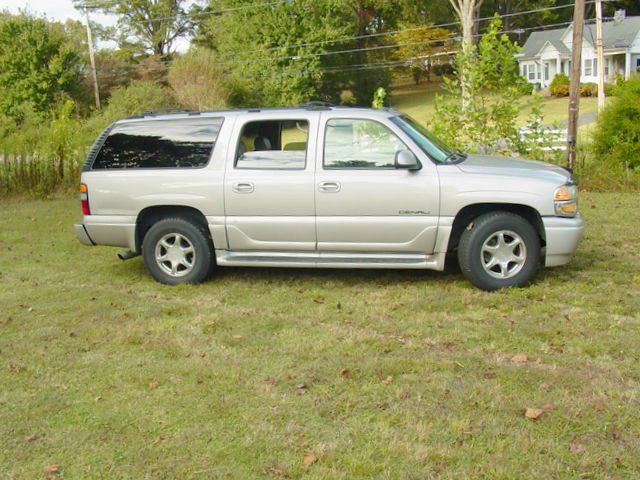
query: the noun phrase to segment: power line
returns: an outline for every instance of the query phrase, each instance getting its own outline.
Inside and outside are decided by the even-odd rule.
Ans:
[[[438,39],[432,39],[415,42],[408,42],[399,44],[381,45],[374,46],[313,53],[298,55],[291,55],[273,58],[266,56],[256,58],[235,60],[216,62],[216,64],[221,66],[243,64],[259,61],[274,61],[299,60],[309,58],[323,57],[341,54],[385,50],[410,46],[427,45],[440,42],[453,41],[460,39],[459,35]],[[549,9],[542,8],[508,14],[513,16],[529,14],[544,11]],[[536,27],[530,27],[526,29],[516,29],[503,33],[520,33],[524,31],[535,29],[546,28],[538,26]],[[495,17],[486,17],[478,19],[478,21],[492,19]],[[572,22],[563,22],[555,25],[569,25]],[[431,26],[430,28],[436,28],[444,24]],[[596,0],[588,0],[588,3],[594,3]],[[564,5],[562,7],[572,6],[570,5]],[[479,36],[477,33],[474,38]]]
[[[234,56],[238,54],[250,54],[277,50],[320,45],[330,43],[334,43],[346,41],[372,38],[409,32],[456,26],[460,24],[460,21],[451,22],[411,28],[382,32],[356,36],[349,36],[331,39],[289,45],[269,47],[261,49],[248,50],[241,52],[231,53],[225,54],[229,56]],[[535,9],[525,11],[515,12],[508,14],[500,15],[500,18],[507,18],[515,16],[565,8],[573,7],[573,3],[550,7]],[[476,19],[476,23],[493,19],[493,15]],[[596,0],[587,0],[586,4],[595,3]]]
[[[201,12],[195,14],[196,16],[215,15],[256,8],[270,7],[287,3],[291,3],[292,0],[279,0],[269,2],[257,3],[219,9],[217,10]],[[125,3],[123,2],[114,2],[113,4],[106,6],[98,4],[85,4],[79,5],[75,8],[92,9],[107,9],[118,5],[118,3]],[[185,14],[183,15],[177,15],[161,17],[152,17],[144,20],[144,22],[171,20],[176,20],[189,14]]]

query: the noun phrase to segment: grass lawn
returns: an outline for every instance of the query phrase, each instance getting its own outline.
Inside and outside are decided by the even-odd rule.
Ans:
[[[121,264],[114,249],[81,247],[72,235],[71,223],[80,216],[78,200],[2,201],[3,218],[0,239],[0,478],[51,477],[42,467],[56,465],[58,478],[140,478],[495,479],[628,479],[640,477],[640,252],[638,195],[586,193],[581,204],[588,222],[585,240],[569,267],[545,270],[531,288],[489,294],[473,288],[458,272],[325,270],[221,269],[213,281],[197,286],[165,287],[150,280],[139,258]],[[535,421],[524,416],[525,407],[544,411]]]
[[[422,123],[426,124],[434,114],[435,93],[440,92],[440,82],[424,83],[417,85],[406,85],[395,88],[392,92],[391,104],[399,110],[410,115]],[[567,120],[569,97],[563,98],[545,98],[543,104],[543,111],[545,122],[550,124],[556,121]],[[593,97],[580,98],[580,113],[597,110],[597,98]],[[530,109],[526,104],[530,97],[523,97],[522,101],[523,107],[518,118],[518,126],[525,126]]]

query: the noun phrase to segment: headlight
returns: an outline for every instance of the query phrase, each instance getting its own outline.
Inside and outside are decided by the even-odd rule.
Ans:
[[[577,186],[572,184],[567,184],[557,188],[554,193],[554,207],[556,216],[565,217],[575,217],[578,211]]]

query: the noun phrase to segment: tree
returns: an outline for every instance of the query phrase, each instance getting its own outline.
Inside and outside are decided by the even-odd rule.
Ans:
[[[77,8],[89,6],[118,16],[117,40],[119,44],[128,45],[134,45],[144,51],[164,58],[170,53],[175,41],[189,33],[192,28],[191,12],[186,8],[189,0],[129,0],[125,1],[113,0],[73,0]]]
[[[213,52],[204,48],[193,49],[186,54],[173,60],[170,67],[168,77],[169,84],[173,89],[175,98],[181,106],[191,109],[200,110],[220,109],[226,107],[229,97],[222,70],[216,62],[216,58]]]
[[[334,100],[339,92],[339,88],[326,88],[326,82],[336,79],[326,68],[336,65],[327,53],[334,39],[345,36],[350,32],[344,21],[342,0],[300,0],[258,8],[235,8],[247,3],[237,0],[224,2],[212,1],[200,15],[196,15],[198,22],[196,43],[215,51],[217,66],[225,72],[231,91],[230,103],[239,106],[253,106],[296,105],[312,99]],[[218,13],[224,7],[228,10],[224,13]],[[341,48],[345,48],[343,43],[337,43]]]
[[[34,111],[44,115],[48,113],[59,96],[81,97],[83,64],[78,53],[69,43],[62,25],[49,22],[42,18],[36,18],[23,13],[19,15],[4,17],[0,22],[0,92],[0,113],[19,119],[25,105],[30,104]]]
[[[514,55],[520,49],[504,34],[500,34],[501,21],[497,16],[490,24],[487,32],[483,37],[476,49],[470,53],[463,49],[456,58],[454,79],[445,79],[445,96],[436,96],[436,111],[431,126],[436,134],[452,146],[461,150],[486,152],[497,149],[508,149],[518,144],[518,133],[515,123],[519,110],[519,78],[517,61]],[[464,87],[468,96],[466,108],[463,112],[460,108],[460,100]]]

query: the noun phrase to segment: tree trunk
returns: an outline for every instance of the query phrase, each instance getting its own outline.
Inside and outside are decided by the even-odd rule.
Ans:
[[[465,63],[474,55],[474,41],[475,23],[481,4],[482,6],[483,0],[450,0],[453,7],[460,20],[462,27],[462,51],[465,61],[458,65],[461,90],[462,97],[461,102],[461,107],[463,114],[468,108],[469,102],[469,86],[470,80],[468,76],[468,70]]]

